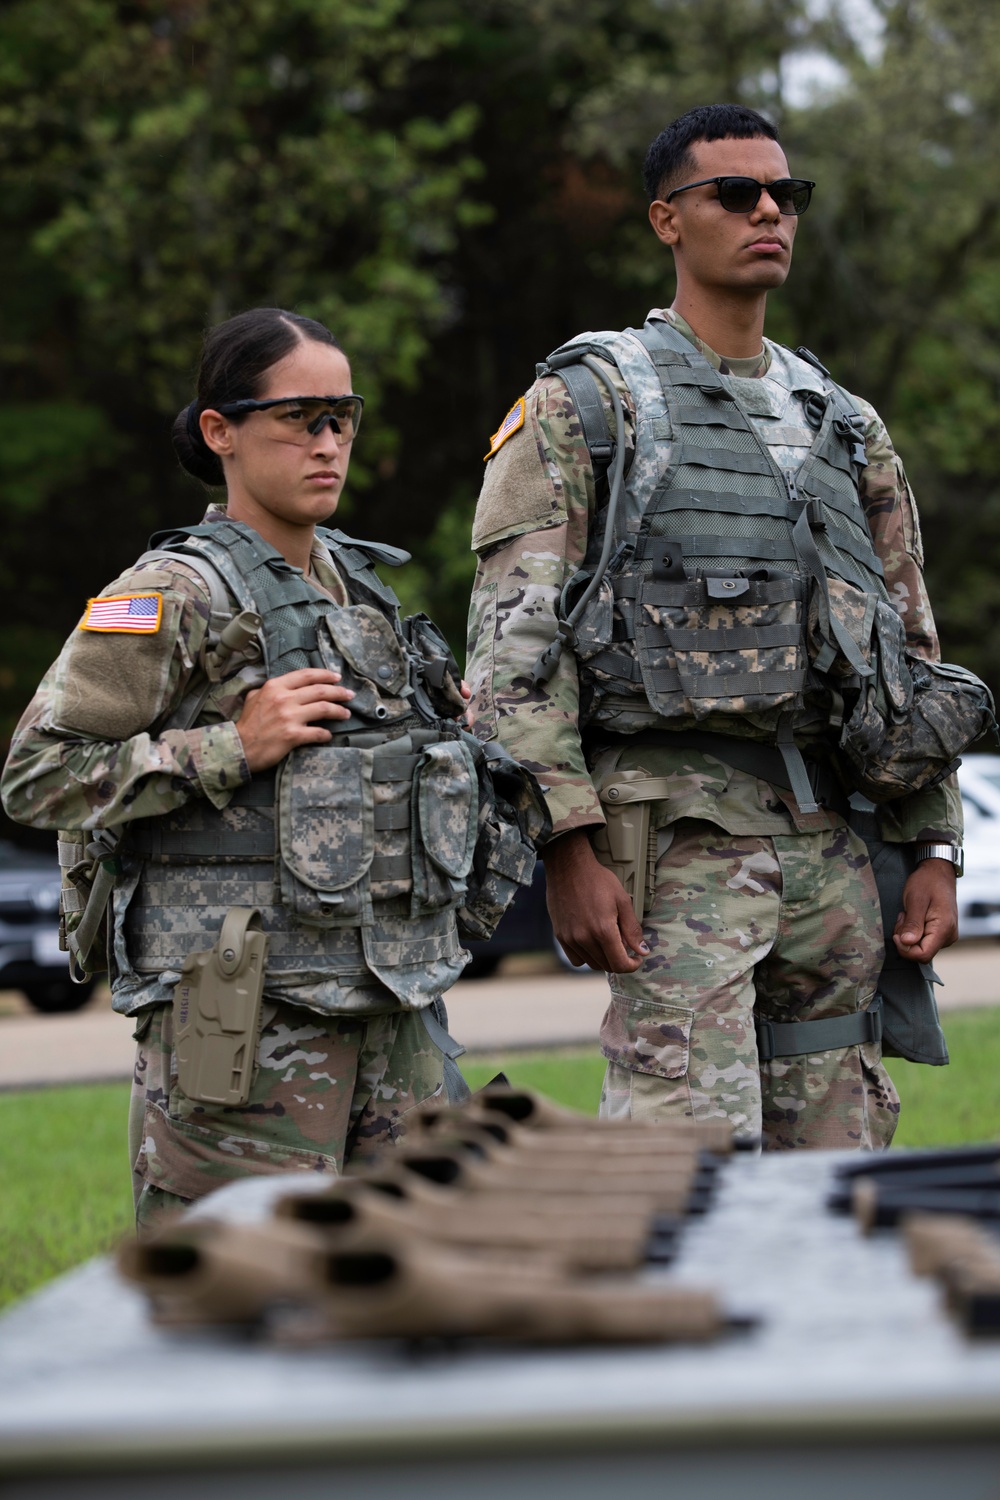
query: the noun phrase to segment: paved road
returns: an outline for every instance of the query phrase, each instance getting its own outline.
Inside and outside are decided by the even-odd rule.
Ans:
[[[608,997],[604,976],[558,972],[525,972],[523,959],[510,971],[488,980],[459,982],[447,998],[452,1032],[473,1052],[500,1052],[514,1049],[593,1044]],[[65,1083],[129,1078],[134,1050],[129,1023],[111,1012],[106,990],[82,1012],[71,1016],[41,1017],[30,1011],[21,998],[9,993],[0,997],[0,1089],[26,1088]],[[1000,948],[989,940],[959,944],[940,957],[937,968],[945,982],[938,994],[942,1009],[1000,1005]]]

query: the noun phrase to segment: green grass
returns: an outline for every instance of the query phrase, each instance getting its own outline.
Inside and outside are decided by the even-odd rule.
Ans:
[[[0,1095],[0,1306],[112,1245],[131,1226],[132,1214],[126,1143],[129,1086],[123,1084],[66,1088]],[[951,1013],[944,1020],[953,1065],[939,1070],[891,1060],[888,1066],[902,1098],[902,1116],[895,1144],[909,1146],[942,1145],[1000,1137],[1000,1010],[985,1009]],[[604,1065],[595,1048],[565,1052],[517,1053],[465,1060],[463,1070],[472,1088],[479,1088],[502,1068],[515,1086],[534,1088],[570,1107],[596,1113]]]
[[[128,1084],[67,1087],[0,1095],[0,1305],[13,1300],[69,1268],[110,1247],[132,1225],[132,1199],[127,1146]]]
[[[950,1065],[942,1068],[917,1065],[898,1059],[887,1059],[887,1067],[901,1098],[901,1116],[894,1143],[901,1146],[938,1146],[1000,1138],[1000,1009],[984,1008],[946,1013],[942,1019],[951,1058]]]

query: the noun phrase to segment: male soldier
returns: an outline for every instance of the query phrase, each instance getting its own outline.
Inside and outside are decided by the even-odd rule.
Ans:
[[[493,438],[472,539],[480,560],[470,625],[470,669],[479,735],[497,738],[544,781],[555,833],[544,854],[553,927],[572,961],[610,972],[611,1002],[601,1032],[608,1067],[601,1112],[610,1117],[728,1116],[738,1130],[763,1137],[765,1149],[887,1146],[895,1128],[899,1100],[881,1061],[878,979],[884,955],[879,903],[866,846],[849,826],[845,761],[834,747],[857,688],[900,657],[902,645],[934,661],[939,649],[924,584],[917,512],[901,465],[875,410],[838,388],[819,364],[762,338],[767,294],[786,280],[797,223],[814,184],[791,178],[774,126],[749,108],[721,104],[694,109],[668,126],[650,146],[644,170],[654,233],[673,253],[678,287],[672,307],[652,310],[643,330],[583,335],[553,355]],[[954,885],[962,832],[955,779],[883,807],[880,837],[914,853],[894,940],[899,953],[924,965],[958,934]],[[615,482],[615,434],[624,439],[627,481]],[[632,808],[631,829],[616,821],[615,798]]]

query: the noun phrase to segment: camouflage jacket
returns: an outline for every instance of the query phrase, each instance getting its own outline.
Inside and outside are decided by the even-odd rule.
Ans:
[[[476,732],[484,739],[496,737],[540,778],[546,791],[555,834],[605,821],[582,747],[577,663],[566,651],[555,674],[543,688],[530,686],[531,667],[556,634],[556,608],[562,586],[584,561],[595,504],[594,476],[578,416],[561,377],[551,374],[536,381],[494,439],[474,523],[473,543],[479,562],[470,615],[468,677],[472,688]],[[619,768],[639,767],[673,782],[669,801],[653,805],[654,826],[689,817],[706,819],[734,834],[775,835],[829,826],[836,814],[801,815],[791,796],[710,756],[692,751],[648,747],[619,754]],[[858,491],[889,593],[904,623],[909,648],[930,658],[939,657],[937,636],[922,573],[922,548],[916,508],[904,470],[880,418],[866,402],[856,401],[866,420],[866,466]],[[943,786],[894,802],[882,811],[883,836],[900,842],[933,836],[956,842],[961,840],[961,805],[954,777]],[[672,322],[725,377],[763,378],[770,368],[776,347],[765,341],[760,357],[724,362],[672,311],[653,311],[649,317]],[[634,432],[635,402],[616,366],[602,361],[626,405],[626,443]],[[612,434],[610,398],[602,391]]]

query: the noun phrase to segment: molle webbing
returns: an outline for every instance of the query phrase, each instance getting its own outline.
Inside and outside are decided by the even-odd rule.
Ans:
[[[269,677],[278,676],[302,668],[322,665],[317,654],[317,619],[335,606],[306,582],[301,569],[292,566],[250,528],[239,523],[224,521],[193,527],[157,540],[160,546],[183,555],[188,550],[204,554],[215,565],[244,607],[253,608],[262,616],[264,647]]]
[[[794,360],[777,387],[800,398],[799,428],[816,433],[797,469],[782,469],[750,412],[767,412],[745,396],[746,407],[703,355],[671,326],[652,320],[644,328],[621,335],[590,335],[583,349],[618,360],[637,404],[636,450],[628,485],[628,503],[615,518],[616,546],[606,577],[609,588],[582,618],[576,636],[582,684],[594,701],[585,711],[591,724],[633,730],[660,719],[686,724],[756,716],[757,729],[777,734],[799,804],[805,785],[792,730],[804,725],[838,724],[846,676],[856,684],[872,678],[874,668],[852,630],[870,629],[858,618],[888,598],[858,493],[857,478],[865,460],[863,419],[832,381],[821,391],[812,369],[798,375]],[[581,582],[597,570],[604,509],[596,514]],[[826,676],[837,662],[837,680]]]
[[[253,609],[262,616],[265,657],[271,678],[302,668],[324,665],[317,653],[317,627],[321,618],[338,607],[306,582],[302,570],[291,565],[248,526],[227,519],[161,533],[150,542],[154,550],[208,557],[243,608]],[[351,579],[351,596],[374,603],[386,613],[396,605],[396,595],[379,580],[367,553],[395,566],[409,556],[395,548],[360,543],[340,532],[320,529],[316,534],[329,548],[335,563]]]
[[[276,856],[275,819],[276,774],[273,770],[260,774],[238,790],[222,812],[195,801],[173,813],[135,823],[130,848],[133,854],[155,865],[209,865],[238,863],[273,863]],[[375,747],[372,781],[375,788],[384,790],[386,800],[379,800],[378,789],[373,810],[373,833],[408,833],[411,825],[410,786],[420,757],[401,748],[398,741],[388,740]],[[369,872],[372,883],[408,880],[412,866],[408,839],[405,848],[398,848],[391,854],[374,854]],[[420,739],[428,741],[434,736],[423,734]]]
[[[821,502],[815,508],[817,543],[826,567],[867,590],[882,573],[859,504],[852,465],[857,440],[835,398],[811,405],[814,419],[823,405],[816,438],[795,480],[798,495],[790,493],[788,481],[718,372],[679,334],[665,325],[650,324],[638,334],[655,367],[670,414],[672,444],[670,468],[648,502],[643,527],[651,537],[667,535],[682,544],[684,558],[704,568],[739,559],[742,568],[778,565],[780,571],[794,571],[801,561],[790,530],[811,501]],[[727,524],[703,524],[725,515]]]

